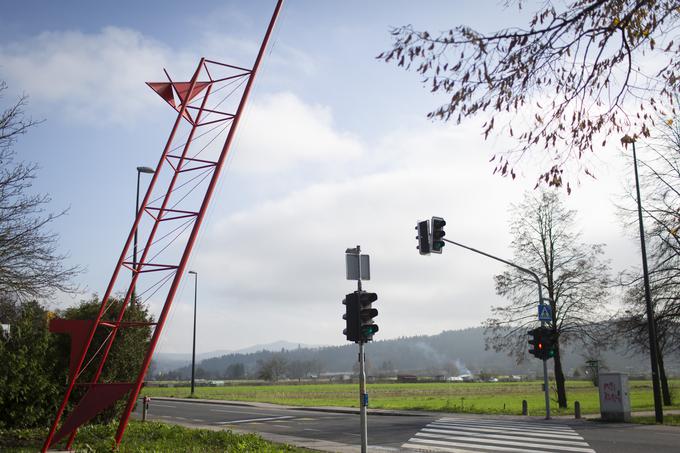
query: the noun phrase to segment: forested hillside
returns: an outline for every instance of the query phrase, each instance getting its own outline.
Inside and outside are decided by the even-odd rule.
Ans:
[[[368,373],[373,375],[417,374],[430,376],[439,375],[453,376],[470,373],[476,374],[485,373],[497,375],[533,375],[542,372],[541,362],[532,357],[517,365],[512,357],[484,349],[483,327],[451,331],[445,331],[437,335],[409,337],[371,342],[366,347]],[[326,373],[353,372],[357,359],[357,346],[352,343],[347,345],[272,351],[262,351],[244,354],[229,354],[200,361],[197,365],[197,377],[209,379],[230,379],[257,378],[264,365],[274,363],[279,369],[279,377],[295,378]],[[596,358],[611,370],[633,373],[644,373],[648,368],[648,357],[639,355],[629,354],[622,348],[600,352],[590,352],[579,345],[573,346],[564,353],[565,370],[569,377],[583,374],[586,360]],[[188,364],[173,371],[152,376],[158,379],[187,379],[190,375],[190,366]],[[680,372],[680,357],[669,358],[669,370],[676,373]]]

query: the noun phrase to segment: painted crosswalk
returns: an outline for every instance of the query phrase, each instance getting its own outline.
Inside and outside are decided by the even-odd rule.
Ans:
[[[596,453],[585,440],[569,426],[537,421],[462,418],[446,417],[429,424],[403,445],[402,449],[410,451],[422,451],[464,453],[482,452],[515,453]]]

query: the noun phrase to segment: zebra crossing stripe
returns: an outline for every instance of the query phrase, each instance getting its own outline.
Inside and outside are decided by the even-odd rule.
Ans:
[[[514,440],[506,440],[483,437],[467,437],[463,438],[453,435],[419,433],[416,434],[417,438],[427,438],[426,441],[429,442],[431,437],[435,437],[439,439],[454,439],[467,442],[483,442],[487,444],[536,448],[545,448],[556,449],[561,451],[582,452],[589,453],[593,451],[591,448],[568,446],[562,444],[538,443],[530,438],[526,437],[513,441]],[[476,443],[474,447],[479,447]],[[586,447],[589,444],[585,443]]]
[[[475,437],[483,439],[497,439],[514,440],[521,439],[517,436],[496,434],[481,434],[458,430],[445,430],[424,428],[420,433],[430,433],[456,435],[466,437]],[[578,446],[588,446],[587,442],[570,440],[554,439],[535,438],[532,434],[531,437],[523,437],[522,439],[531,442],[538,442]]]
[[[544,431],[558,432],[558,431],[571,434],[575,434],[573,430],[570,427],[561,425],[555,425],[543,422],[530,422],[506,420],[484,419],[454,418],[447,417],[438,420],[433,423],[452,423],[457,424],[490,425],[494,427],[498,427],[517,428]]]
[[[445,429],[448,428],[453,428],[459,430],[479,432],[514,434],[526,433],[528,428],[491,428],[488,424],[483,425],[463,424],[458,425],[452,424],[433,423],[427,426]],[[560,431],[535,431],[531,430],[534,437],[558,438],[567,440],[568,439],[579,439],[582,437],[574,432],[569,433]]]
[[[423,451],[441,451],[453,453],[493,452],[506,453],[557,453],[561,452],[586,453],[596,453],[586,441],[569,426],[506,420],[480,419],[467,419],[446,417],[430,423],[401,447]]]
[[[495,445],[480,445],[465,443],[448,441],[430,440],[413,438],[403,447],[419,449],[426,451],[433,450],[433,447],[439,446],[442,448],[436,448],[437,451],[454,452],[460,451],[456,449],[444,448],[447,447],[464,447],[470,452],[490,451],[497,452],[522,453],[554,453],[550,451],[520,448],[506,447]],[[472,450],[468,450],[471,448],[475,448]]]

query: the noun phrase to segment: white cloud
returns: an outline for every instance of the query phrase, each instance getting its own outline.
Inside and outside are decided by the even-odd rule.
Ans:
[[[422,257],[416,252],[415,221],[439,214],[447,220],[446,237],[504,258],[512,258],[508,221],[510,204],[520,200],[524,191],[533,187],[532,180],[513,181],[492,175],[484,142],[467,128],[420,121],[394,132],[375,144],[352,141],[364,152],[352,157],[330,153],[318,166],[322,172],[324,167],[361,168],[356,172],[346,171],[343,177],[311,182],[232,212],[217,210],[207,225],[191,266],[201,271],[202,304],[210,314],[199,320],[207,342],[217,348],[226,331],[233,347],[285,339],[307,343],[342,344],[342,297],[355,288],[355,283],[345,280],[344,249],[358,244],[371,256],[372,280],[364,286],[378,293],[380,338],[431,333],[479,324],[488,316],[491,306],[504,303],[494,292],[492,276],[504,270],[504,265],[448,244],[441,256]],[[609,243],[615,250],[615,258],[631,256],[610,208],[610,194],[618,188],[613,167],[595,184],[584,183],[568,202],[583,211],[580,224],[587,241]],[[307,137],[318,137],[317,146],[322,149],[345,134],[332,128],[332,122],[304,120],[315,108],[283,95],[274,97],[293,107],[285,121],[305,123]],[[188,318],[183,317],[170,327],[173,345],[180,348],[182,335],[188,335]],[[277,140],[263,140],[259,146],[241,150],[267,156],[276,152]],[[277,121],[278,115],[264,115],[256,122],[262,126]],[[275,177],[286,179],[285,167]],[[261,184],[263,179],[257,177],[252,184]],[[310,157],[303,151],[299,159]]]
[[[143,113],[149,106],[148,88],[142,82],[159,78],[161,69],[170,59],[170,49],[136,31],[107,26],[99,33],[90,35],[75,31],[59,32],[45,32],[29,40],[0,46],[0,58],[3,75],[12,86],[30,94],[33,102],[43,102],[55,106],[73,120],[90,123],[112,121],[119,123],[128,123]]]
[[[29,93],[33,104],[45,104],[72,121],[87,124],[113,122],[117,125],[130,125],[144,117],[148,117],[149,109],[167,108],[143,82],[166,80],[162,70],[166,67],[174,81],[186,80],[191,76],[200,57],[229,62],[247,67],[252,65],[260,41],[236,39],[222,32],[206,31],[182,48],[175,48],[133,29],[109,26],[96,33],[86,33],[79,31],[47,31],[26,40],[0,45],[0,73],[13,89]],[[314,72],[314,61],[300,50],[284,46],[279,51],[280,55],[267,64],[278,72],[288,67],[303,68],[303,72],[310,74]]]
[[[264,343],[282,338],[309,343],[340,343],[342,339],[341,299],[356,286],[344,278],[344,248],[360,244],[372,257],[372,279],[365,287],[378,292],[382,338],[437,332],[441,330],[478,324],[486,317],[490,306],[498,301],[493,293],[492,275],[503,268],[466,251],[449,248],[442,256],[420,257],[415,247],[415,221],[434,215],[443,215],[449,223],[446,231],[455,239],[507,256],[507,203],[522,191],[522,186],[499,178],[480,178],[474,175],[488,174],[487,158],[473,153],[454,153],[451,145],[473,146],[474,142],[452,128],[431,125],[424,121],[397,132],[374,146],[356,142],[357,148],[372,149],[345,162],[346,155],[329,155],[320,166],[335,167],[340,162],[349,166],[366,166],[360,173],[347,172],[342,179],[313,183],[234,213],[214,212],[214,221],[207,225],[192,264],[201,274],[203,304],[209,306],[210,316],[202,320],[204,332],[230,331],[230,338],[247,338],[246,343]],[[321,137],[316,145],[322,148],[342,135],[323,122],[307,122],[307,137]],[[295,101],[286,121],[304,121],[311,108]],[[186,318],[179,316],[171,331],[178,341],[186,330]],[[262,144],[271,149],[260,151],[266,156],[277,148],[276,140]],[[496,198],[483,195],[496,190]],[[485,185],[485,191],[477,190],[477,185]],[[276,178],[286,178],[283,170]]]
[[[329,108],[321,105],[307,105],[291,93],[278,93],[265,96],[261,96],[250,104],[246,118],[239,133],[238,160],[235,166],[236,170],[251,173],[284,173],[289,167],[308,162],[336,163],[355,159],[363,153],[362,144],[350,134],[336,131],[333,127],[333,119]]]

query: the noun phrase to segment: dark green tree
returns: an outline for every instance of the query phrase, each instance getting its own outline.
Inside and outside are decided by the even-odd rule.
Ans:
[[[271,382],[275,382],[282,378],[285,374],[287,369],[287,361],[282,353],[271,355],[269,358],[258,361],[258,367],[257,374],[258,378]]]
[[[135,382],[149,344],[151,335],[151,326],[141,326],[120,328],[98,382]],[[92,344],[96,347],[90,347],[91,353],[85,359],[83,363],[87,365],[82,372],[81,382],[92,382],[101,358],[101,352],[104,348],[99,348],[107,339],[111,329],[107,327],[100,326],[95,333]],[[77,306],[66,309],[63,313],[63,317],[67,319],[94,319],[100,309],[101,303],[97,296],[93,296],[90,300],[83,301]],[[153,322],[146,306],[138,300],[133,304],[128,305],[123,320],[125,322]],[[106,422],[115,419],[125,404],[125,400],[120,400],[114,407],[99,415],[97,421]],[[115,321],[115,317],[120,311],[122,299],[109,299],[110,306],[103,319],[109,321]],[[70,352],[70,347],[68,351],[62,349],[61,354],[68,356]]]
[[[69,319],[94,319],[99,308],[99,301],[94,297],[62,312],[49,312],[40,303],[33,301],[20,302],[0,298],[0,313],[5,323],[10,325],[10,335],[0,335],[0,380],[3,384],[0,388],[0,427],[11,428],[26,428],[46,425],[51,421],[62,399],[67,384],[70,353],[70,338],[66,335],[59,335],[49,332],[48,321],[57,315]],[[122,329],[119,338],[113,347],[99,382],[129,382],[135,380],[150,338],[150,326]],[[148,311],[143,305],[136,303],[126,311],[125,321],[152,321]],[[98,364],[98,357],[87,357],[84,363],[88,364],[80,382],[88,382],[92,379]],[[123,401],[100,415],[98,421],[108,421],[115,417],[122,408]],[[108,333],[103,327],[97,331],[93,341],[96,346],[102,344]],[[120,304],[120,300],[116,300],[114,304]]]
[[[46,425],[54,415],[64,390],[67,377],[67,367],[68,359],[64,357],[55,338],[48,330],[48,320],[53,315],[35,301],[20,303],[5,298],[0,300],[0,310],[4,322],[10,325],[9,335],[0,335],[0,389],[0,428],[26,428]]]

